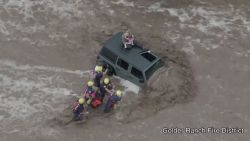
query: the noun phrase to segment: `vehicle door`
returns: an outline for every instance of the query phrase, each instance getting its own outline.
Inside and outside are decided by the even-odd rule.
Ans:
[[[129,62],[127,62],[121,58],[119,57],[117,60],[116,65],[116,69],[115,67],[116,73],[117,75],[127,80],[129,80],[131,76],[129,74],[130,67],[128,63]]]
[[[145,81],[143,76],[143,72],[136,68],[132,66],[130,72],[131,77],[133,82],[141,86],[143,85]]]

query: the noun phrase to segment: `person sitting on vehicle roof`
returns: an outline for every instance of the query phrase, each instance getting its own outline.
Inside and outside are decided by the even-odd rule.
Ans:
[[[124,32],[124,34],[122,35],[122,39],[124,46],[124,48],[128,49],[126,48],[132,48],[134,45],[134,35],[133,35],[128,31]]]
[[[107,93],[111,94],[113,89],[113,86],[109,78],[107,77],[105,78],[104,79],[100,86],[100,94],[103,100],[104,96],[105,98],[106,93]]]
[[[137,47],[143,49],[142,45],[139,45],[137,41],[135,39],[134,35],[132,34],[128,31],[126,31],[122,36],[122,41],[124,45],[125,50],[126,49],[129,49],[133,47]]]
[[[116,92],[112,92],[114,93],[109,97],[107,102],[105,106],[104,112],[106,113],[111,111],[112,109],[116,107],[116,105],[120,100],[121,102],[122,95],[122,91],[118,90]]]

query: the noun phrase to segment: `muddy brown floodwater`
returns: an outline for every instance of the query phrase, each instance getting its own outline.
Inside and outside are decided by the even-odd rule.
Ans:
[[[25,0],[1,0],[0,5],[0,141],[65,141],[69,140],[74,141],[86,140],[95,141],[112,141],[145,140],[198,141],[202,140],[207,141],[250,141],[250,119],[249,104],[250,40],[250,2],[246,0],[157,0],[76,0],[72,1],[62,0],[41,0],[37,1]],[[69,122],[72,116],[70,106],[72,102],[81,91],[89,77],[89,70],[93,69],[98,53],[102,47],[102,43],[116,33],[129,28],[145,46],[160,55],[168,65],[168,69],[164,69],[152,78],[147,89],[140,89],[127,81],[117,78],[112,78],[118,88],[124,89],[126,93],[118,108],[110,114],[102,114],[102,108],[91,112],[86,121],[81,123]],[[176,135],[160,133],[163,127],[172,128],[176,127],[181,128],[190,127],[194,128],[209,127],[219,128],[224,127],[235,127],[245,129],[243,134],[190,134],[184,133]]]

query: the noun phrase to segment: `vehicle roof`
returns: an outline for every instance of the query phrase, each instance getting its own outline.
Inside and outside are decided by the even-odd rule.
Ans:
[[[151,62],[139,54],[141,53],[145,51],[145,50],[142,49],[137,47],[134,47],[130,49],[126,49],[123,47],[122,36],[122,34],[124,33],[120,32],[114,35],[114,36],[104,43],[104,47],[107,48],[124,60],[126,61],[134,67],[142,71],[144,71],[153,64],[157,61],[159,60],[159,58],[158,56],[154,54],[154,55],[156,58],[155,60]]]

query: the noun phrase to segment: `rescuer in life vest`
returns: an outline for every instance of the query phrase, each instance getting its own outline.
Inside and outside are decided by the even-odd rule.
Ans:
[[[85,89],[84,87],[83,94],[84,95],[86,95],[84,94],[88,92],[86,91],[95,91],[96,88],[94,86],[94,82],[91,80],[90,79],[87,83],[87,87]]]
[[[111,94],[113,90],[113,86],[110,79],[107,77],[106,78],[105,77],[100,85],[100,95],[102,99],[104,98],[107,93]]]
[[[84,105],[85,101],[84,98],[79,98],[78,100],[73,103],[73,108],[72,106],[73,110],[72,108],[73,112],[74,116],[73,117],[74,122],[75,121],[79,121],[83,119],[84,112],[85,108],[84,110]]]
[[[98,64],[95,68],[95,74],[94,81],[94,85],[99,88],[100,86],[101,80],[103,76],[103,67],[102,66],[98,66]]]
[[[90,89],[89,91],[88,89],[84,95],[84,98],[86,102],[87,105],[90,105],[92,101],[96,96],[96,92],[94,90]]]
[[[112,92],[114,93],[108,98],[107,104],[106,102],[104,112],[107,113],[111,111],[112,109],[116,107],[116,103],[117,105],[120,100],[121,102],[122,95],[122,91],[118,90],[116,92]]]

